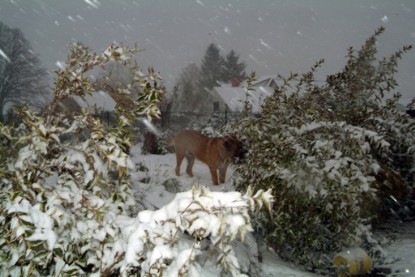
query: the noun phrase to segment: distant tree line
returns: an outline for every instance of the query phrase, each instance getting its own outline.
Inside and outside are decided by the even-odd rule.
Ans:
[[[224,56],[220,53],[220,49],[215,44],[211,43],[207,48],[199,66],[193,63],[184,68],[177,79],[174,87],[173,96],[175,103],[173,109],[179,111],[185,112],[196,111],[205,103],[209,95],[209,92],[213,87],[218,86],[222,83],[233,83],[233,85],[237,85],[246,78],[246,63],[239,61],[239,55],[232,49]]]

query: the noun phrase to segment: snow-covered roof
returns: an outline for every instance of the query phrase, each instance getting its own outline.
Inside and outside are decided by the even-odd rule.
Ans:
[[[272,81],[274,80],[276,82],[280,79],[276,76],[278,75],[265,75],[259,77],[254,81],[251,84],[252,87],[265,86],[270,86]],[[241,86],[247,87],[247,82],[245,79],[241,84]]]
[[[270,84],[272,80],[276,81],[278,79],[277,76],[278,75],[265,75],[260,77],[252,83],[252,86],[257,86],[259,84],[263,84],[261,83],[266,82],[266,85],[269,86],[270,86]]]
[[[214,89],[217,93],[220,98],[221,98],[231,111],[235,112],[244,110],[244,103],[247,99],[251,103],[252,107],[252,113],[258,113],[262,110],[261,106],[263,103],[264,99],[272,93],[272,88],[266,87],[259,87],[254,91],[249,91],[245,88],[241,87],[222,86],[220,87],[215,87]]]
[[[107,93],[103,91],[98,91],[91,96],[89,95],[85,96],[85,101],[80,97],[75,95],[74,99],[78,104],[81,108],[96,108],[97,110],[104,111],[112,111],[115,109],[116,103],[114,99]]]

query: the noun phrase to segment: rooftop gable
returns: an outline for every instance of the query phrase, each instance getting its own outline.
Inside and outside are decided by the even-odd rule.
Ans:
[[[114,111],[115,109],[116,103],[112,97],[107,93],[103,91],[98,91],[90,95],[88,95],[84,97],[84,101],[81,97],[77,96],[74,96],[74,99],[82,109],[89,109],[93,108],[97,110],[98,111]]]
[[[236,112],[242,112],[244,109],[244,105],[245,101],[249,101],[252,107],[252,113],[259,113],[262,109],[261,105],[262,105],[264,101],[267,96],[271,95],[272,92],[269,89],[271,88],[259,87],[253,91],[249,91],[245,88],[241,87],[221,86],[222,87],[215,87],[214,89],[219,97],[221,98],[231,111]]]

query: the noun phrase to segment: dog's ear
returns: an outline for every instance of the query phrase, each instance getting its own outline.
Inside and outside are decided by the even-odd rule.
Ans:
[[[227,138],[225,139],[223,144],[226,150],[230,152],[232,151],[232,143],[231,139]]]

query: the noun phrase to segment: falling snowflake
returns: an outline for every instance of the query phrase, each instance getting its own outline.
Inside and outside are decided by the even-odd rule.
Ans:
[[[271,47],[262,39],[260,39],[260,44],[265,47],[269,49],[271,49]]]
[[[84,0],[86,3],[97,9],[98,9],[101,4],[100,3],[98,0]]]
[[[10,63],[11,63],[11,61],[9,57],[1,50],[3,49],[0,49],[0,56],[1,56],[7,61]]]

